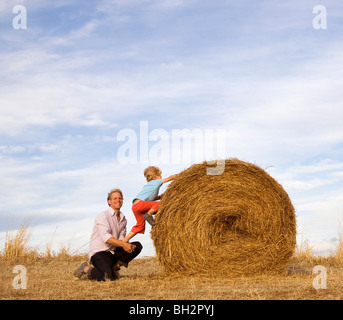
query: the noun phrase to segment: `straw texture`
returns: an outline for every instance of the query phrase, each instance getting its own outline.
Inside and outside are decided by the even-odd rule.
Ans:
[[[263,273],[267,272],[271,273],[284,271],[287,264],[295,249],[296,239],[296,225],[294,208],[285,190],[271,176],[258,166],[235,159],[226,159],[224,173],[217,175],[208,175],[207,170],[210,166],[206,162],[194,165],[180,173],[167,189],[162,198],[156,218],[156,224],[152,229],[151,234],[159,262],[167,272],[197,273],[204,274],[226,274],[230,276],[237,276]]]

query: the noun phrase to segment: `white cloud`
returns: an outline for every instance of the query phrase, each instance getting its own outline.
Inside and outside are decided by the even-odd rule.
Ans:
[[[0,147],[0,151],[3,153],[7,154],[20,153],[26,150],[25,149],[25,148],[21,146],[11,146],[3,145],[1,146]]]
[[[341,162],[336,161],[328,159],[325,159],[313,164],[302,165],[298,164],[294,166],[289,170],[291,174],[315,174],[320,173],[326,171],[334,171],[343,169],[343,163]]]
[[[69,37],[70,37],[70,40],[81,38],[90,37],[94,31],[95,31],[98,26],[99,21],[93,19],[85,24],[84,26],[79,29],[75,31],[72,31]]]
[[[282,172],[280,172],[280,168],[274,168],[270,171],[277,177],[281,184],[286,185],[288,189],[293,193],[298,193],[304,191],[309,191],[316,192],[315,198],[317,196],[318,190],[323,190],[323,188],[328,188],[342,182],[340,176],[343,165],[343,162],[328,159],[324,159],[316,163],[298,164],[296,163],[287,168],[282,168]]]
[[[332,54],[311,60],[305,63],[290,75],[284,76],[275,75],[270,79],[263,79],[260,83],[258,79],[248,80],[244,83],[237,77],[238,87],[241,91],[240,100],[233,90],[233,100],[236,105],[234,112],[230,109],[223,118],[222,125],[226,123],[231,136],[231,148],[240,152],[248,152],[250,158],[255,154],[266,152],[273,162],[273,153],[277,158],[281,154],[285,154],[285,160],[294,161],[301,161],[306,157],[332,150],[336,144],[343,142],[343,130],[340,121],[343,115],[343,111],[341,107],[342,93],[338,86],[338,79],[339,71],[333,72],[332,68],[343,63],[341,55],[336,49]],[[228,105],[232,99],[228,96]],[[228,94],[232,88],[228,86]],[[245,150],[251,147],[250,152]],[[314,67],[310,72],[310,66]],[[333,80],[331,74],[335,74]]]
[[[26,50],[4,56],[2,67],[7,78],[12,84],[2,84],[6,89],[0,100],[0,104],[5,107],[1,110],[1,131],[10,135],[18,135],[31,126],[46,126],[51,127],[66,123],[79,126],[109,126],[103,111],[112,99],[109,90],[94,87],[87,76],[82,75],[83,71],[77,74],[75,70],[82,70],[92,64],[92,58],[88,58],[77,55],[66,60],[61,56],[54,54],[48,54],[43,50],[37,49],[33,51]],[[19,75],[25,73],[25,78]]]
[[[147,7],[151,10],[152,9],[160,9],[167,10],[173,9],[179,7],[184,7],[197,2],[193,0],[183,1],[185,0],[108,0],[110,1],[104,0],[98,6],[98,10],[109,12],[110,8],[117,7]]]

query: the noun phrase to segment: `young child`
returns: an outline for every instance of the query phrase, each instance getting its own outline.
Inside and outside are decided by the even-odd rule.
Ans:
[[[163,180],[161,176],[162,172],[158,167],[150,166],[144,170],[144,175],[148,183],[142,189],[133,200],[132,210],[134,214],[137,221],[136,225],[135,225],[124,239],[123,241],[127,242],[138,233],[144,234],[145,228],[145,221],[146,221],[153,226],[154,224],[153,214],[156,214],[159,204],[157,200],[161,199],[161,196],[158,196],[159,190],[162,184],[173,180],[176,178],[177,174],[176,174],[164,179]]]

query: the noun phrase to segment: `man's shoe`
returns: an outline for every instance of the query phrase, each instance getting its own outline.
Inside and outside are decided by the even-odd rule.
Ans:
[[[147,213],[146,212],[143,216],[144,219],[152,226],[156,225],[155,224],[155,222],[152,216]]]
[[[77,269],[76,268],[73,274],[76,277],[81,278],[83,274],[84,275],[85,274],[84,270],[88,265],[88,263],[87,262],[83,262]]]

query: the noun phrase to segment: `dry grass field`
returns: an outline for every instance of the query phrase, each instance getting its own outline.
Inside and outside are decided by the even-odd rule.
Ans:
[[[49,248],[43,253],[38,254],[36,250],[30,251],[26,250],[28,238],[25,226],[15,234],[7,235],[5,248],[0,255],[0,300],[7,300],[83,300],[87,299],[96,300],[222,300],[316,300],[341,300],[343,296],[343,244],[341,240],[336,253],[326,257],[314,257],[310,249],[306,247],[298,249],[284,274],[242,277],[237,278],[224,277],[220,274],[216,274],[203,276],[197,275],[168,274],[163,272],[156,258],[144,258],[133,260],[127,269],[123,268],[120,272],[122,277],[116,281],[97,282],[73,277],[73,271],[82,262],[86,260],[85,256],[72,254],[63,248],[59,253],[53,254]],[[26,289],[16,289],[13,283],[19,274],[12,272],[16,265],[25,266],[27,279]],[[324,266],[326,271],[326,288],[320,289],[315,289],[313,284],[314,280],[321,285],[325,284],[323,280],[318,281],[318,277],[322,277],[324,273],[313,273],[313,268],[316,264]]]

